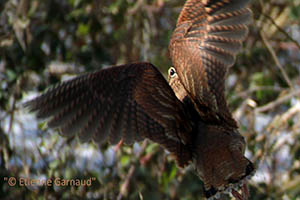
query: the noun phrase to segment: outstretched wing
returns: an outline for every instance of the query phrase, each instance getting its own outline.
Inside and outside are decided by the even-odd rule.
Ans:
[[[246,7],[250,0],[188,0],[185,4],[183,9],[180,14],[176,28],[173,34],[169,45],[169,49],[173,64],[181,81],[199,109],[203,117],[210,118],[211,116],[215,119],[224,121],[232,127],[236,127],[236,123],[229,112],[224,95],[225,81],[225,77],[229,67],[233,65],[237,54],[241,48],[243,42],[247,35],[248,31],[247,25],[251,22],[252,14],[250,10]]]
[[[189,153],[184,144],[191,129],[190,123],[185,115],[181,102],[176,97],[174,93],[164,78],[156,68],[149,63],[138,63],[114,67],[86,74],[69,81],[64,82],[46,92],[42,95],[28,102],[25,106],[29,107],[31,111],[37,111],[37,118],[50,118],[48,126],[52,128],[59,128],[63,135],[70,136],[77,134],[81,140],[86,141],[92,139],[97,142],[101,143],[108,140],[113,144],[118,143],[121,139],[127,144],[147,138],[162,145],[177,157],[180,166],[186,165],[191,160]]]

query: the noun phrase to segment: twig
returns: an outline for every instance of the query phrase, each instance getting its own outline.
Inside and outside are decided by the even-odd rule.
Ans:
[[[271,54],[273,59],[274,59],[275,63],[280,70],[285,80],[289,86],[289,87],[293,89],[294,88],[291,81],[290,80],[285,70],[279,61],[279,60],[274,50],[271,46],[265,35],[263,31],[261,29],[260,34],[262,39],[267,48]]]
[[[16,99],[17,98],[13,97],[12,107],[10,115],[10,119],[8,131],[9,134],[12,130],[13,123],[14,121],[14,117],[16,105]]]
[[[299,192],[299,189],[297,189],[300,183],[300,177],[299,175],[294,178],[292,179],[294,180],[289,180],[289,181],[282,185],[281,190],[278,191],[279,194],[282,194],[292,190],[296,192]]]
[[[297,102],[294,106],[288,109],[285,113],[276,115],[273,119],[272,122],[270,122],[267,128],[267,132],[268,132],[271,134],[276,134],[280,133],[280,130],[286,129],[288,124],[288,120],[292,118],[292,117],[298,113],[300,113],[300,102]]]
[[[272,17],[269,16],[264,13],[261,13],[261,15],[262,15],[269,20],[270,20],[273,25],[277,28],[279,32],[283,33],[286,37],[294,43],[295,43],[295,44],[300,50],[300,44],[294,39],[282,28],[278,25],[277,24]]]
[[[144,200],[143,196],[141,192],[139,192],[139,196],[140,200]]]
[[[300,89],[293,91],[286,95],[277,99],[276,100],[269,103],[263,106],[259,107],[255,109],[255,113],[264,112],[270,110],[286,101],[295,96],[300,95]]]
[[[135,4],[133,8],[129,9],[128,12],[129,15],[133,15],[136,14],[137,11],[142,7],[144,3],[143,0],[138,0]]]
[[[117,198],[117,200],[121,200],[124,195],[125,197],[128,191],[128,187],[132,176],[136,168],[135,165],[131,165],[131,166],[124,182],[121,187],[120,192]]]
[[[248,98],[249,94],[250,94],[257,91],[266,90],[270,90],[274,91],[281,92],[285,90],[286,89],[281,87],[275,86],[257,86],[250,88],[245,91],[237,93],[238,94],[233,95],[233,97],[232,97],[234,100],[238,98]]]
[[[136,169],[136,165],[139,164],[138,161],[139,159],[137,161],[137,162],[132,165],[131,166],[127,175],[124,182],[121,186],[120,193],[118,195],[117,200],[122,200],[123,197],[127,195],[128,189],[130,182],[131,179]],[[137,158],[139,158],[141,157],[144,152],[146,148],[148,143],[147,140],[145,140],[142,145],[140,150],[137,155]]]
[[[300,113],[300,103],[298,102],[297,104],[292,107],[280,117],[282,122],[286,122],[295,115],[295,114]]]

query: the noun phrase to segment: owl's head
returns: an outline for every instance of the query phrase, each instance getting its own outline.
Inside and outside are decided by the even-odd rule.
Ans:
[[[198,175],[204,183],[204,189],[207,198],[218,195],[223,192],[231,192],[231,190],[240,186],[245,180],[253,175],[254,171],[254,165],[244,156],[246,143],[244,139],[237,130],[228,130],[218,126],[211,126],[209,125],[205,127],[201,126],[194,145],[195,150],[194,159],[194,166]]]
[[[177,98],[181,101],[183,101],[184,97],[188,96],[187,95],[187,92],[178,75],[175,68],[174,67],[170,67],[168,71],[168,80],[169,84],[174,92]]]

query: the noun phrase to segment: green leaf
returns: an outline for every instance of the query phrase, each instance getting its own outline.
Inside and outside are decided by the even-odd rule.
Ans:
[[[169,180],[173,180],[175,177],[177,173],[178,168],[177,168],[175,164],[173,164],[172,167],[169,177]]]
[[[60,163],[60,161],[59,160],[56,160],[52,161],[49,165],[50,170],[51,168],[54,169],[58,167]]]
[[[9,81],[12,81],[16,79],[17,74],[13,71],[9,69],[7,69],[6,74],[7,76]]]
[[[67,168],[65,172],[64,178],[67,179],[72,179],[73,177],[73,170],[71,168]]]
[[[39,129],[44,131],[45,129],[46,131],[47,126],[47,122],[45,121],[40,123],[39,122],[38,127]]]
[[[155,150],[158,146],[158,144],[154,143],[150,143],[152,144],[148,145],[145,151],[146,151],[146,154],[154,152]]]
[[[79,3],[80,4],[82,0],[69,0],[69,2],[75,9],[78,5],[79,7]]]
[[[125,155],[121,157],[121,164],[123,167],[128,165],[130,162],[130,156],[126,155]]]
[[[297,19],[297,21],[300,17],[300,5],[295,6],[291,7],[291,10],[290,15],[293,19]]]
[[[77,31],[77,35],[82,36],[88,35],[90,28],[88,24],[84,24],[82,23],[78,26]]]

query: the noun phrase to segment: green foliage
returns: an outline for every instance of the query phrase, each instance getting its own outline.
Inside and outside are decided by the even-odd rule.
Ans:
[[[300,16],[300,2],[297,0],[290,0],[291,6],[292,4],[291,9],[291,14],[290,12],[291,17],[295,20],[298,20]]]
[[[261,72],[257,72],[253,74],[252,75],[251,77],[250,88],[253,87],[272,86],[270,88],[274,85],[274,81],[273,81],[272,77],[269,76],[265,73]],[[260,90],[256,91],[256,97],[257,101],[263,101],[267,102],[270,101],[271,98],[274,98],[274,94],[275,92],[271,89],[269,90],[263,90],[265,91]]]

